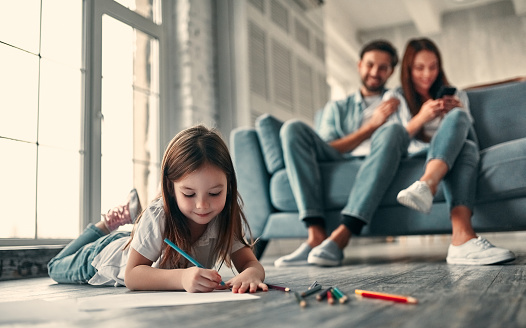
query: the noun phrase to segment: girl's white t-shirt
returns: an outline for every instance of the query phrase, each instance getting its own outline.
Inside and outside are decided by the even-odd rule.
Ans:
[[[152,203],[144,212],[136,228],[133,239],[130,246],[142,255],[153,262],[152,267],[158,268],[163,256],[162,250],[165,248],[163,235],[165,218],[162,197]],[[93,260],[92,265],[96,268],[97,272],[88,282],[92,285],[105,285],[124,286],[124,275],[129,252],[129,248],[123,249],[131,237],[123,237],[112,242],[101,251]],[[217,219],[213,219],[203,234],[191,248],[190,255],[206,268],[213,268],[217,261],[217,256],[211,252],[217,244],[218,228]],[[232,249],[233,253],[245,246],[241,241],[235,240]]]

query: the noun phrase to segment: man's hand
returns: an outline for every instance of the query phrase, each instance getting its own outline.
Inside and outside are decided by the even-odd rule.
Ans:
[[[380,104],[375,110],[372,117],[356,131],[342,138],[333,141],[328,144],[341,153],[343,153],[351,151],[357,147],[365,140],[371,137],[372,134],[381,126],[386,122],[390,115],[394,113],[398,108],[400,101],[396,98],[391,98],[380,103]]]
[[[398,108],[400,101],[396,98],[392,98],[381,102],[379,106],[375,110],[371,118],[368,123],[375,130],[385,123],[391,114],[392,115]]]

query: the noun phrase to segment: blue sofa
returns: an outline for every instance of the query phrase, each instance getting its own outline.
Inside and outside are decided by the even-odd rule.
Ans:
[[[476,203],[472,221],[476,232],[490,232],[526,230],[526,82],[520,81],[480,87],[467,90],[480,148],[480,159]],[[230,144],[238,179],[238,189],[244,201],[244,209],[254,237],[260,239],[256,246],[256,255],[260,258],[269,240],[276,238],[305,238],[308,232],[298,217],[298,212],[285,169],[279,135],[282,122],[269,115],[263,115],[257,119],[255,128],[243,127],[233,130],[230,137]],[[385,236],[439,234],[449,234],[451,230],[448,208],[440,188],[434,200],[434,204],[430,214],[422,214],[399,205],[396,200],[397,193],[421,177],[425,158],[403,159],[398,173],[387,192],[371,223],[363,229],[362,236]],[[323,183],[320,187],[324,190],[328,232],[332,231],[339,223],[340,212],[348,198],[360,161],[320,163]]]

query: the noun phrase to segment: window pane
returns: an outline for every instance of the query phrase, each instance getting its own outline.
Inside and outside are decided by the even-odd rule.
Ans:
[[[145,17],[150,19],[157,24],[161,24],[161,19],[160,0],[115,0],[115,1]]]
[[[73,150],[78,152],[80,148],[81,126],[81,73],[80,68],[75,69],[63,66],[54,62],[42,59],[41,62],[41,70],[39,124],[39,144],[58,147]],[[58,123],[61,128],[56,128]]]
[[[65,150],[40,146],[38,156],[38,179],[37,234],[37,238],[74,238],[78,236],[79,226],[79,202],[80,180],[79,176],[80,164],[80,156],[78,151]]]
[[[16,1],[2,1],[0,5],[0,41],[4,42],[35,54],[39,53],[40,14],[40,0],[18,0]]]
[[[3,44],[0,44],[0,78],[0,136],[5,137],[33,142],[36,142],[37,126],[38,90],[38,57],[28,53]]]
[[[34,238],[35,234],[35,219],[36,161],[36,145],[27,143],[3,139],[0,138],[0,153],[3,154],[3,159],[0,163],[0,179],[1,183],[0,194],[0,207],[2,210],[2,227],[0,230],[0,238]]]
[[[159,133],[158,120],[159,105],[158,82],[159,77],[158,68],[159,59],[158,52],[158,41],[145,34],[108,16],[103,16],[102,101],[102,157],[101,162],[102,176],[101,207],[103,212],[124,200],[130,189],[137,188],[142,203],[146,204],[157,190],[150,187],[157,184],[158,174],[151,174],[152,170],[147,168],[153,163],[158,164]]]
[[[52,1],[43,1],[42,10],[41,54],[43,58],[51,59],[75,68],[81,67],[82,33],[82,1],[60,0],[54,0]]]

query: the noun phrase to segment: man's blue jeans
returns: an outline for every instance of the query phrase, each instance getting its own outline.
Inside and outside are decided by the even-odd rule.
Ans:
[[[323,193],[320,170],[318,164],[323,162],[364,159],[361,157],[347,158],[320,138],[315,131],[301,121],[293,120],[285,123],[280,132],[287,174],[298,207],[300,219],[313,218],[324,218]],[[371,152],[365,159],[358,172],[347,203],[341,213],[357,218],[368,224],[396,173],[401,159],[407,152],[409,137],[404,127],[398,124],[388,123],[379,128],[372,136]]]
[[[96,270],[91,264],[94,258],[110,243],[115,240],[129,235],[129,232],[115,232],[106,235],[94,225],[90,223],[80,236],[71,242],[58,254],[48,264],[48,272],[50,277],[58,283],[67,283],[86,284],[95,275]]]

